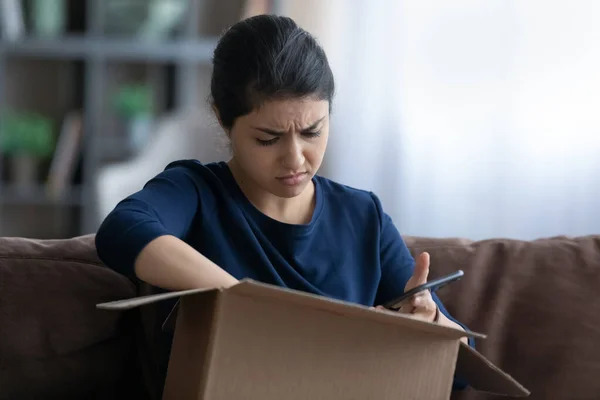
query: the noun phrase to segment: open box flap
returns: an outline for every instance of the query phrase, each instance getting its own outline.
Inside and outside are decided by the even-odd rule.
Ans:
[[[269,298],[319,309],[336,314],[348,317],[354,317],[375,322],[397,325],[456,339],[464,337],[485,338],[486,335],[470,331],[465,331],[458,329],[418,320],[393,311],[381,310],[374,311],[365,306],[299,291],[258,282],[247,278],[225,292],[228,293],[258,298]]]
[[[221,291],[225,294],[231,294],[259,298],[274,299],[304,306],[321,309],[321,310],[348,317],[354,317],[375,322],[402,326],[443,336],[454,339],[459,339],[463,337],[486,338],[486,335],[470,331],[466,331],[414,319],[394,311],[372,310],[367,307],[353,303],[329,298],[291,289],[263,283],[249,279],[243,279],[236,285]],[[163,323],[162,328],[166,331],[174,330],[179,301],[171,311]],[[182,293],[189,295],[203,292],[207,290],[200,290],[196,291],[187,291]],[[164,299],[162,298],[157,300],[149,299],[144,304]],[[180,296],[175,293],[168,298]],[[114,308],[113,304],[122,302],[107,303]]]
[[[215,291],[253,297],[271,298],[311,307],[349,317],[355,317],[376,322],[396,325],[457,339],[464,337],[485,338],[486,335],[470,331],[465,331],[458,329],[418,320],[393,311],[380,310],[374,311],[365,306],[291,289],[263,283],[250,279],[243,279],[237,284],[227,289],[219,288],[205,288],[163,293],[132,298],[97,304],[97,309],[112,310],[127,310],[165,300]],[[174,326],[174,321],[176,314],[177,304],[163,323],[163,330]]]
[[[126,310],[158,302],[169,299],[192,295],[196,294],[222,290],[223,289],[209,288],[205,288],[201,289],[195,289],[150,295],[115,301],[97,304],[96,307],[100,309],[109,310]]]
[[[456,374],[466,379],[470,386],[477,391],[516,397],[527,397],[530,393],[526,388],[509,375],[493,364],[478,352],[461,341],[456,367]]]

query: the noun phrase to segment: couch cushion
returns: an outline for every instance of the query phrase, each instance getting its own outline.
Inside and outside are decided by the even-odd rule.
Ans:
[[[127,321],[122,314],[97,310],[94,304],[135,296],[135,289],[127,279],[104,267],[97,257],[92,235],[65,240],[38,240],[18,238],[0,238],[0,398],[117,398],[116,393],[128,390],[123,384],[127,366],[131,365],[132,333],[124,325]]]
[[[486,357],[512,375],[532,392],[530,399],[600,399],[600,295],[600,235],[579,238],[559,237],[529,241],[507,240],[490,240],[475,242],[462,239],[433,239],[409,237],[405,239],[413,254],[428,251],[431,255],[431,279],[462,268],[466,274],[461,280],[440,290],[439,295],[451,313],[473,330],[489,335],[487,339],[477,341],[477,347]],[[498,398],[468,391],[454,397],[462,399]]]

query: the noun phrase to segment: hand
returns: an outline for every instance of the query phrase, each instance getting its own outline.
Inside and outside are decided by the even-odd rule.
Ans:
[[[416,294],[409,299],[402,305],[398,311],[402,313],[407,314],[414,318],[430,322],[436,321],[438,317],[438,308],[436,303],[435,303],[429,290],[425,290]],[[413,274],[407,283],[404,290],[405,292],[427,282],[429,271],[430,261],[430,257],[428,253],[424,252],[417,257]]]

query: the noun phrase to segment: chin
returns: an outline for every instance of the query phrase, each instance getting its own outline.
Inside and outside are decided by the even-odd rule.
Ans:
[[[280,187],[279,190],[275,191],[274,192],[275,195],[282,198],[292,198],[296,197],[302,193],[305,190],[306,186],[301,186],[303,187],[298,187],[286,188],[282,189]]]
[[[301,185],[295,186],[291,186],[277,185],[277,187],[273,188],[272,193],[279,197],[284,198],[292,198],[297,196],[301,194],[305,190],[309,183],[307,183]]]

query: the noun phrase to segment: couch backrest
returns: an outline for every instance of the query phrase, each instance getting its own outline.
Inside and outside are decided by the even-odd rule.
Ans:
[[[460,269],[466,271],[463,279],[440,290],[439,295],[452,314],[475,331],[487,334],[489,338],[477,341],[477,348],[491,361],[512,375],[532,392],[530,399],[600,399],[600,269],[600,235],[575,238],[559,237],[533,241],[501,240],[472,241],[457,239],[433,239],[409,237],[404,238],[414,255],[427,250],[431,255],[430,277],[433,278]],[[489,397],[480,393],[466,392],[454,397],[462,399],[483,399]]]
[[[133,336],[122,314],[95,309],[97,303],[135,296],[134,287],[128,280],[103,266],[96,255],[93,235],[66,240],[37,240],[17,238],[0,238],[0,398],[14,399],[21,398],[91,398],[98,399],[131,398],[135,378],[131,377],[132,363]]]
[[[600,236],[576,238],[555,238],[535,241],[491,240],[476,242],[458,239],[404,238],[414,255],[427,250],[431,255],[431,278],[463,268],[465,275],[461,280],[442,289],[439,294],[450,312],[473,330],[489,335],[487,339],[476,342],[478,350],[532,391],[531,399],[600,399],[600,298],[597,294],[600,283]],[[38,240],[15,238],[0,238],[0,398],[139,398],[137,376],[129,376],[136,365],[132,365],[134,332],[130,324],[138,320],[116,313],[97,310],[94,304],[135,296],[135,289],[128,280],[103,266],[96,254],[93,235],[64,240]],[[468,392],[453,395],[457,399],[486,399],[486,394]]]

